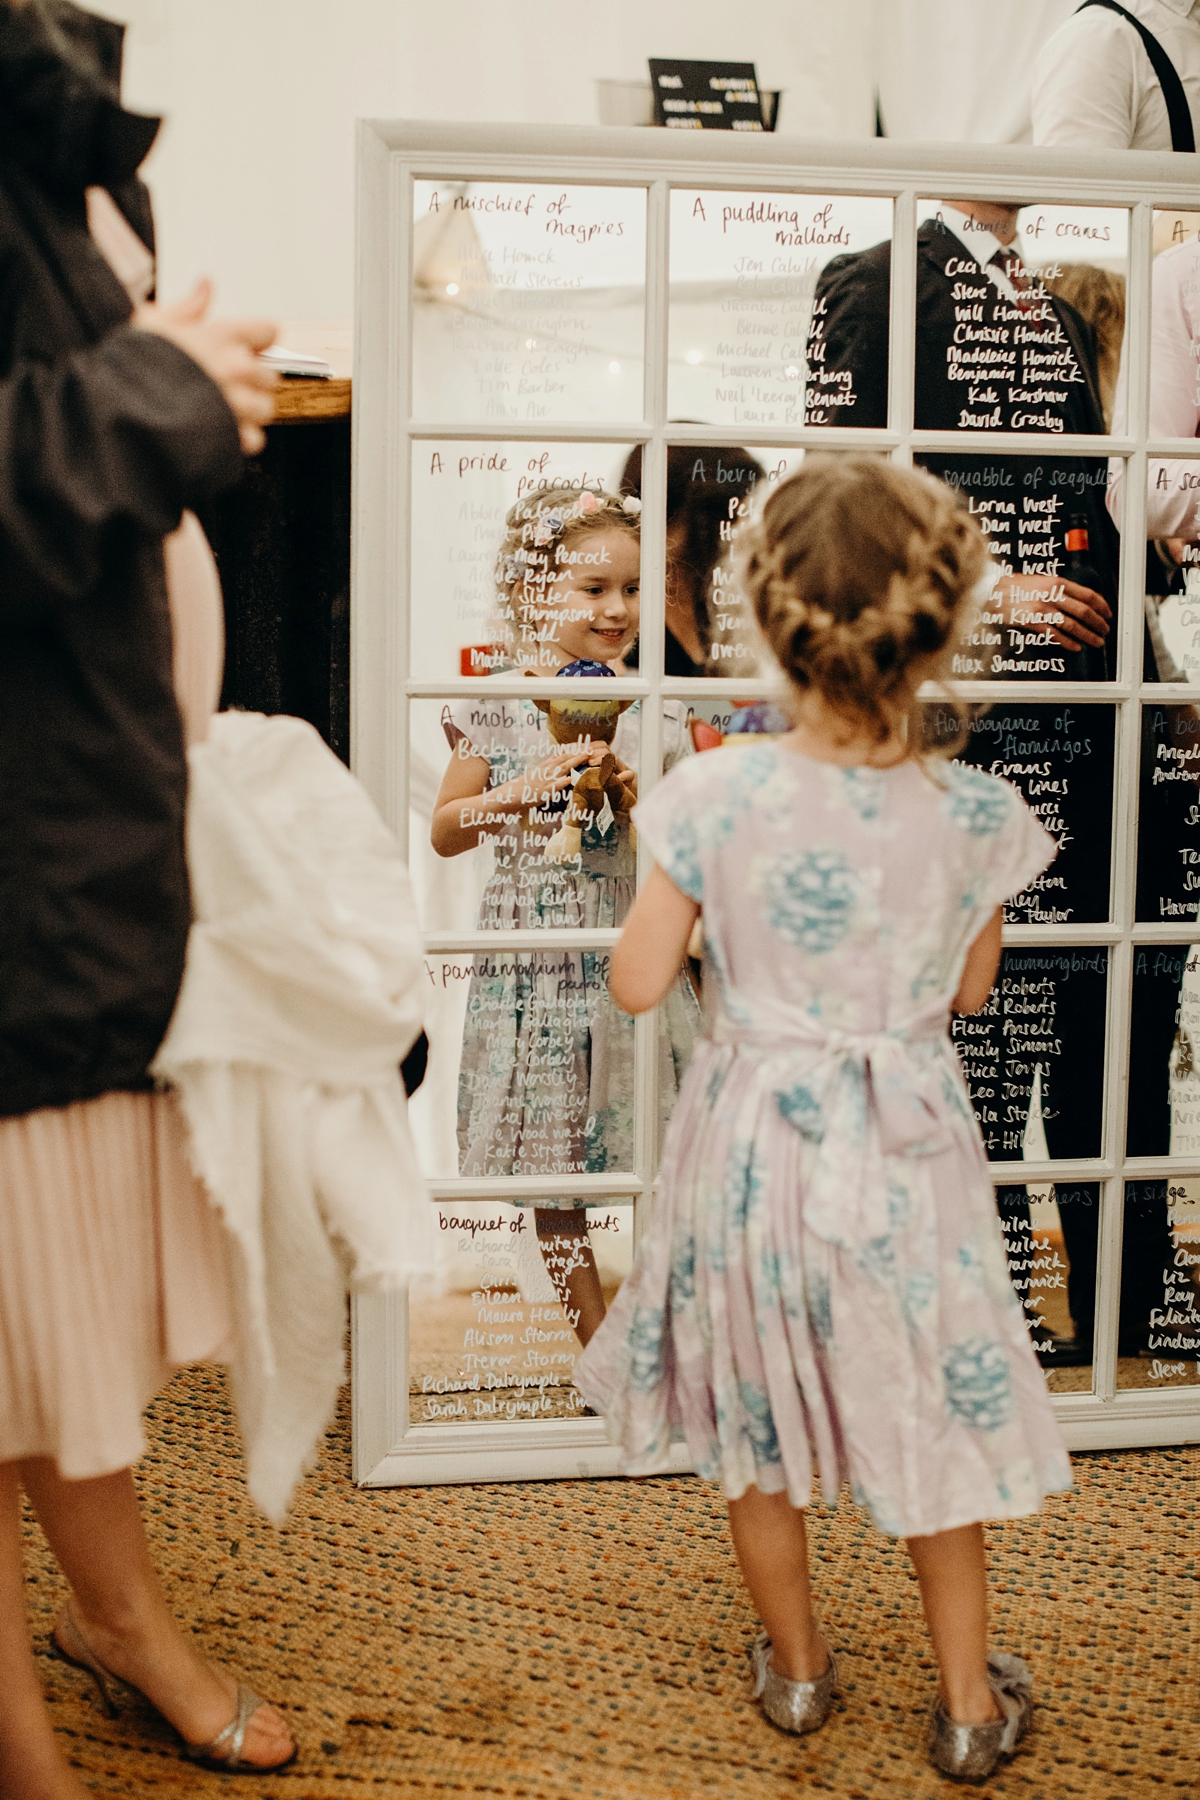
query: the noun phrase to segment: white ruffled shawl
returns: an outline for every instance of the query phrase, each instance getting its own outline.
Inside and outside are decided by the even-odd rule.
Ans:
[[[152,1073],[177,1090],[190,1132],[193,1161],[223,1219],[232,1243],[239,1344],[232,1377],[252,1496],[270,1517],[279,1520],[332,1412],[343,1374],[346,1288],[385,1292],[437,1271],[438,1249],[428,1197],[411,1142],[399,1064],[421,1030],[422,944],[407,874],[397,846],[362,787],[302,720],[232,712],[216,716],[207,742],[191,748],[187,837],[194,915],[182,991]]]

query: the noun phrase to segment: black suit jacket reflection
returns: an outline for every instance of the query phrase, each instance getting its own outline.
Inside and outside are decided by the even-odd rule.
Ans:
[[[957,236],[937,220],[929,220],[918,231],[914,424],[918,430],[1027,431],[1044,447],[1053,432],[1101,435],[1105,430],[1097,377],[1094,332],[1070,305],[1040,289],[1029,295],[1032,310],[1026,318],[992,283]],[[886,427],[892,245],[887,241],[861,253],[836,258],[826,266],[817,285],[809,350],[810,368],[806,422],[812,425]],[[1106,463],[1044,453],[1027,458],[921,454],[920,463],[969,494],[973,506],[986,499],[1014,498],[1020,514],[1022,493],[1063,494],[1052,561],[1016,554],[997,558],[1018,573],[1064,573],[1066,514],[1086,512],[1097,587],[1116,613],[1118,541],[1105,505]],[[1041,672],[1044,679],[1112,679],[1116,636],[1115,621],[1106,650],[1056,653],[1065,667]],[[1034,330],[1052,336],[1060,370],[1024,380],[1018,334]],[[982,360],[1016,348],[1013,362]],[[983,334],[997,333],[995,344],[974,346]],[[971,377],[971,357],[978,357],[979,379]]]

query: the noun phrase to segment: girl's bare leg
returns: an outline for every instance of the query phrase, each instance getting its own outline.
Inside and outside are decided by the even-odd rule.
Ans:
[[[600,1279],[588,1233],[585,1209],[565,1210],[542,1208],[535,1210],[536,1230],[545,1264],[559,1298],[581,1344],[585,1347],[603,1319],[606,1311]]]
[[[982,1525],[974,1524],[930,1536],[909,1538],[906,1545],[917,1574],[925,1615],[942,1679],[943,1696],[951,1718],[962,1724],[982,1724],[1004,1716],[987,1682],[987,1595],[985,1554]]]
[[[795,1681],[813,1681],[824,1673],[829,1663],[829,1651],[821,1636],[813,1611],[804,1513],[791,1505],[786,1492],[765,1495],[752,1486],[740,1499],[727,1502],[731,1531],[741,1571],[755,1610],[773,1644],[771,1663],[776,1673]]]
[[[87,1792],[57,1747],[36,1671],[26,1619],[21,1543],[18,1469],[14,1463],[0,1463],[0,1800],[86,1800]]]
[[[64,1481],[51,1460],[39,1459],[20,1465],[20,1476],[51,1547],[72,1589],[75,1617],[86,1642],[101,1663],[140,1689],[190,1744],[207,1743],[228,1724],[235,1710],[237,1683],[231,1675],[208,1664],[171,1615],[150,1558],[130,1470],[91,1480]],[[270,1765],[287,1754],[292,1741],[286,1722],[273,1707],[258,1710],[247,1728],[242,1754],[247,1760]]]

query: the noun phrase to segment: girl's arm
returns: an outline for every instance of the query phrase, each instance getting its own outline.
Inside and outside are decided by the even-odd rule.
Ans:
[[[702,908],[682,892],[659,866],[655,866],[632,908],[611,960],[608,989],[622,1010],[634,1015],[651,1009],[665,996],[682,967],[691,930]]]
[[[511,784],[486,792],[491,770],[487,758],[472,753],[462,754],[456,747],[446,768],[434,806],[431,824],[431,844],[439,855],[448,858],[474,848],[484,836],[498,833],[519,818],[519,805],[509,792]]]
[[[955,1013],[973,1013],[979,1011],[986,1003],[995,983],[1000,963],[1002,944],[1002,909],[997,908],[989,921],[973,942],[968,952],[957,992],[951,1004]]]
[[[542,806],[571,784],[574,769],[582,762],[599,760],[599,754],[584,743],[562,750],[537,767],[495,789],[487,788],[492,769],[487,759],[473,752],[465,741],[451,756],[435,802],[431,826],[431,843],[439,855],[449,858],[476,847],[483,837],[517,830],[524,809]]]

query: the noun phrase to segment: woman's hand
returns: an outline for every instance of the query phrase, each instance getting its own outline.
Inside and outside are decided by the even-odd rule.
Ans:
[[[989,615],[999,614],[1006,625],[1035,634],[1043,634],[1065,649],[1077,652],[1086,647],[1101,647],[1111,628],[1112,611],[1102,596],[1088,587],[1059,577],[1036,575],[1014,575],[998,582],[985,609]]]
[[[174,343],[197,363],[221,390],[237,422],[243,452],[248,455],[258,454],[266,444],[262,428],[274,415],[273,391],[277,382],[277,374],[261,362],[258,354],[274,341],[275,327],[271,322],[255,320],[210,320],[207,316],[212,299],[212,283],[202,279],[187,299],[170,306],[149,303],[136,309],[129,322],[134,328],[152,332]]]

